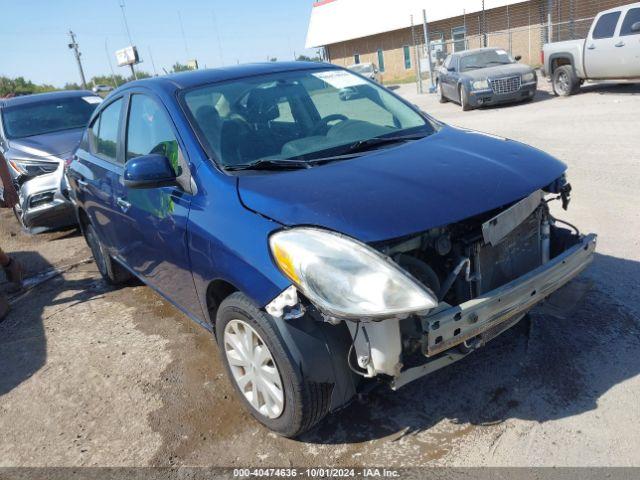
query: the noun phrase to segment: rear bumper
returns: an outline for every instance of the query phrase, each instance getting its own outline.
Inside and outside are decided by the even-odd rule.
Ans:
[[[512,103],[527,100],[533,98],[537,90],[537,82],[533,83],[523,84],[519,90],[515,92],[507,94],[495,94],[492,90],[476,91],[472,91],[469,96],[470,104],[475,107],[508,103]]]
[[[552,260],[527,274],[501,287],[455,307],[445,305],[421,319],[424,331],[429,333],[422,352],[430,359],[426,364],[403,371],[392,381],[392,388],[397,389],[417,379],[464,357],[468,354],[453,348],[472,339],[477,347],[482,345],[517,323],[530,309],[567,283],[585,269],[593,259],[598,236],[591,234],[581,238],[580,242]]]

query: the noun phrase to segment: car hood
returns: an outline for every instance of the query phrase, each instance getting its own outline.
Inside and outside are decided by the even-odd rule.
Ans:
[[[40,157],[63,157],[75,150],[81,140],[85,128],[76,129],[33,136],[17,139],[13,139],[9,141],[9,147],[23,156]]]
[[[520,75],[534,71],[530,66],[515,63],[516,64],[503,65],[464,72],[463,71],[462,76],[471,80],[478,80],[490,78],[499,78],[516,75]]]
[[[471,131],[444,126],[440,131],[424,139],[371,153],[362,157],[307,169],[241,176],[238,181],[239,197],[246,207],[287,226],[313,225],[344,233],[365,242],[388,240],[446,225],[507,205],[551,184],[565,172],[567,165],[542,152],[514,141]]]

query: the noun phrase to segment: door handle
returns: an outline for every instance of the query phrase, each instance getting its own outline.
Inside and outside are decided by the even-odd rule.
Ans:
[[[587,47],[587,48],[591,50],[593,50],[597,47],[596,46],[592,44]]]
[[[622,41],[618,42],[620,43],[615,44],[615,47],[624,47],[625,45],[626,44]]]
[[[85,189],[88,187],[88,182],[82,179],[79,179],[79,178],[75,180],[80,188]]]
[[[116,201],[117,204],[124,213],[128,213],[126,212],[131,208],[131,204],[121,197],[118,197]]]

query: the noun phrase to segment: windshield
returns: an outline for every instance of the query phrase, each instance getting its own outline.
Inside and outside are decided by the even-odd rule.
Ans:
[[[513,59],[505,50],[484,50],[476,53],[465,55],[460,58],[460,71],[466,71],[514,63]]]
[[[356,64],[349,67],[348,68],[353,71],[360,74],[365,73],[370,73],[374,71],[374,67],[373,64],[368,63],[370,64]]]
[[[100,102],[100,98],[95,96],[87,96],[85,97],[72,97],[56,99],[6,107],[2,112],[4,130],[8,138],[14,139],[85,127],[96,107]]]
[[[434,127],[418,113],[384,89],[345,70],[333,69],[289,72],[246,78],[198,88],[187,92],[184,98],[187,107],[194,119],[203,144],[209,147],[209,153],[224,167],[243,165],[266,159],[297,159],[310,160],[349,153],[357,143],[375,138],[434,133]]]

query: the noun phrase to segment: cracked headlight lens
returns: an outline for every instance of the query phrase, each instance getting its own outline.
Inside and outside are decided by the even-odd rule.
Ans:
[[[425,311],[434,308],[438,302],[434,295],[398,266],[370,247],[346,236],[337,233],[310,227],[300,227],[278,232],[272,235],[269,241],[272,254],[278,267],[296,286],[301,292],[323,312],[339,318],[388,318],[403,314]]]
[[[473,90],[484,90],[489,88],[489,83],[487,79],[483,79],[485,80],[480,80],[472,82],[472,86]]]

